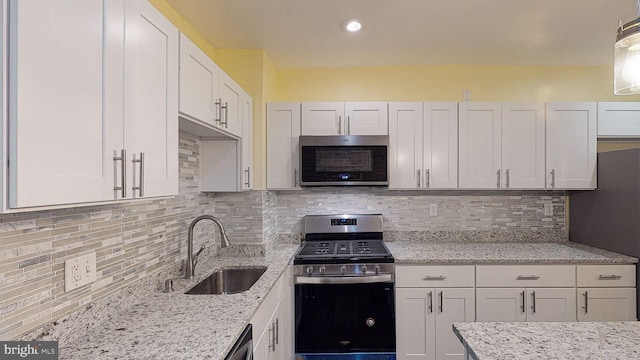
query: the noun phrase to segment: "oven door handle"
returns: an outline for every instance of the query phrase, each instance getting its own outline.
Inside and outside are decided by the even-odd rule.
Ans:
[[[348,284],[371,283],[392,283],[394,280],[394,274],[380,274],[382,275],[360,276],[322,276],[318,277],[300,276],[295,276],[295,284]]]

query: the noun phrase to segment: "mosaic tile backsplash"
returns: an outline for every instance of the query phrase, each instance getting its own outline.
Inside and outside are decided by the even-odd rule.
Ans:
[[[454,192],[389,191],[383,188],[308,188],[298,191],[252,191],[237,193],[204,194],[199,192],[199,140],[191,136],[180,134],[180,194],[173,198],[137,201],[117,204],[5,215],[0,215],[0,339],[27,338],[48,328],[57,321],[76,321],[85,324],[76,327],[78,332],[87,330],[95,317],[78,315],[99,308],[108,313],[129,305],[149,291],[156,291],[162,279],[169,275],[179,276],[183,260],[186,256],[186,231],[190,221],[200,214],[213,214],[222,220],[232,243],[231,248],[223,249],[228,255],[246,248],[265,248],[279,241],[299,242],[302,231],[302,216],[308,214],[345,213],[383,213],[385,222],[385,239],[393,241],[415,240],[422,241],[548,241],[566,240],[564,193],[560,192]],[[89,252],[97,253],[98,280],[94,283],[70,292],[64,293],[64,260]],[[207,243],[209,257],[219,253],[219,238],[216,227],[211,222],[202,222],[196,227],[195,248]],[[544,215],[544,204],[552,204],[553,215]],[[437,207],[437,215],[430,211],[434,203]]]

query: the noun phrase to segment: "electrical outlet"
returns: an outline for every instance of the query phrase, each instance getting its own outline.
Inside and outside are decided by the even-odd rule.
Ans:
[[[553,204],[551,203],[545,203],[544,206],[544,215],[547,216],[553,216]]]
[[[438,212],[438,208],[437,204],[434,203],[429,205],[429,216],[433,217],[437,216]]]
[[[90,283],[96,281],[97,277],[96,270],[96,253],[89,253],[91,254],[82,255],[65,261],[65,292],[70,291]]]

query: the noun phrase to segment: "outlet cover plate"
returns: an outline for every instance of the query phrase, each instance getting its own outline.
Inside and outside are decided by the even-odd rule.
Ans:
[[[65,292],[67,292],[93,282],[97,280],[96,267],[96,253],[90,253],[73,258],[65,261]]]

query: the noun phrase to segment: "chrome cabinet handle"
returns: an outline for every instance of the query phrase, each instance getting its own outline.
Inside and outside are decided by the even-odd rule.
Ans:
[[[433,313],[433,296],[432,291],[429,291],[428,296],[428,307],[429,313]]]
[[[347,119],[346,122],[346,131],[347,135],[350,135],[350,116],[347,116],[346,119]]]
[[[522,304],[521,308],[523,313],[525,312],[525,291],[522,291],[521,294],[522,300]]]
[[[217,99],[215,103],[216,113],[216,118],[213,120],[216,122],[221,124],[222,110],[222,99],[220,98],[218,99]]]
[[[600,280],[618,280],[622,278],[622,276],[621,275],[617,275],[613,274],[611,275],[599,275],[598,278]]]
[[[275,344],[279,344],[279,318],[276,318],[275,327]]]
[[[338,125],[338,129],[339,135],[342,135],[343,131],[342,124],[342,116],[338,116],[339,123]]]
[[[421,170],[419,169],[416,171],[417,175],[417,188],[420,188],[421,186]]]
[[[443,313],[443,291],[440,291],[439,294],[439,301],[440,299],[439,307],[440,313]]]
[[[583,295],[585,298],[585,304],[583,308],[584,308],[585,312],[585,314],[588,314],[588,291],[585,291]]]
[[[436,280],[445,280],[446,278],[447,277],[442,275],[436,276],[432,276],[428,275],[421,279],[425,281]]]
[[[535,291],[532,291],[532,310],[535,315],[536,312],[536,302]]]
[[[136,160],[136,157],[134,153],[132,157],[132,161],[133,162],[135,167],[135,163],[139,163],[139,182],[137,187],[135,184],[135,170],[133,173],[133,177],[134,185],[132,189],[135,195],[135,191],[138,190],[139,192],[139,196],[142,197],[144,196],[144,154],[142,151],[140,154],[140,158]]]
[[[499,170],[497,170],[497,184],[496,182],[497,188],[500,188],[501,176],[501,171]]]
[[[536,280],[540,279],[540,276],[532,275],[527,276],[519,275],[518,275],[516,279],[519,280]]]
[[[269,329],[269,340],[268,349],[271,349],[271,351],[275,351],[275,323],[272,323]]]
[[[122,198],[126,198],[126,167],[127,169],[126,160],[126,150],[122,149],[120,151],[120,156],[117,156],[117,152],[115,150],[113,158],[114,162],[114,191],[121,191]],[[117,161],[121,162],[120,168],[121,178],[120,180],[121,184],[120,186],[117,185],[118,181],[117,180]]]
[[[426,169],[425,172],[425,187],[428,188],[430,187],[430,169]]]
[[[506,182],[505,187],[508,188],[509,188],[510,177],[509,170],[510,169],[506,169],[505,172],[505,178]]]
[[[552,169],[550,173],[551,177],[550,187],[553,188],[555,188],[555,169]]]
[[[247,175],[247,182],[246,180],[245,184],[249,189],[250,185],[250,167],[247,167],[247,169],[245,171]]]
[[[224,125],[225,128],[228,128],[228,102],[225,102],[225,105],[220,108],[224,109],[224,122],[221,121],[221,125]]]
[[[298,182],[297,184],[298,173],[297,169],[294,168],[294,173],[293,177],[294,181],[294,187],[297,187]]]

